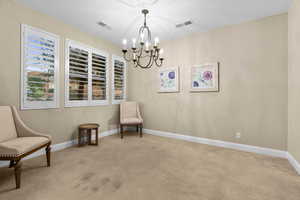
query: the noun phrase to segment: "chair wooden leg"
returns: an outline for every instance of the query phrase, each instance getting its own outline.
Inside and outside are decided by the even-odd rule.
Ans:
[[[14,160],[10,160],[9,168],[11,168],[15,165],[15,161]]]
[[[50,163],[51,153],[51,148],[50,143],[46,148],[46,152],[47,162],[47,166],[50,167]]]
[[[19,189],[20,188],[21,178],[21,171],[22,163],[20,161],[16,161],[15,165],[14,166],[15,179],[16,185],[16,189]]]
[[[139,129],[139,125],[136,126],[136,130],[138,133]]]
[[[122,138],[123,140],[123,125],[120,125],[121,140]]]
[[[78,131],[78,147],[80,147],[82,143],[81,140],[82,142],[82,132],[80,128]]]
[[[140,125],[140,137],[144,136],[143,135],[142,128],[143,130],[143,125],[141,123]]]

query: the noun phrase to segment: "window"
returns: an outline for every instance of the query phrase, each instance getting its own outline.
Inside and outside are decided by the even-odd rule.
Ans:
[[[121,102],[126,100],[126,64],[125,60],[121,57],[116,56],[112,56],[112,98],[112,102],[113,104],[117,104]]]
[[[22,25],[21,29],[22,37],[21,35],[22,40],[21,47],[22,51],[21,62],[21,109],[36,109],[59,108],[59,94],[58,90],[59,86],[59,47],[59,36],[44,31],[27,25]]]
[[[93,52],[92,55],[92,100],[95,101],[103,101],[108,100],[108,82],[107,63],[107,57],[101,55],[101,53],[95,52]]]
[[[83,106],[108,105],[108,54],[76,42],[75,41],[67,40],[66,51],[66,65],[65,69],[66,71],[65,76],[66,85],[65,106],[67,107],[79,106]]]

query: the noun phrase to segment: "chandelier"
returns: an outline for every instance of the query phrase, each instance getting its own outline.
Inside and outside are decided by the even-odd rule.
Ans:
[[[150,69],[155,62],[156,66],[161,67],[164,59],[162,56],[164,50],[159,48],[159,39],[156,37],[154,40],[154,44],[152,44],[151,32],[146,22],[146,17],[149,12],[147,9],[142,9],[142,13],[144,16],[144,22],[143,26],[140,27],[138,34],[138,40],[135,38],[132,39],[132,45],[130,49],[128,49],[127,45],[127,41],[125,38],[123,41],[123,48],[122,50],[125,61],[132,62],[135,67],[139,67],[145,69]]]

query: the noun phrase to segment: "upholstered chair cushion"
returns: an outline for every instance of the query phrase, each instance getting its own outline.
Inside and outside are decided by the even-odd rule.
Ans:
[[[138,118],[127,118],[123,119],[121,123],[124,124],[138,124],[143,123],[143,120]]]
[[[12,157],[16,157],[28,152],[29,152],[45,144],[49,143],[50,140],[46,137],[18,137],[18,138],[4,142],[0,143],[0,150],[1,154],[4,154],[1,156]]]
[[[0,122],[1,126],[0,135],[0,142],[1,142],[17,138],[17,134],[11,109],[9,106],[0,106]]]
[[[137,116],[137,103],[135,102],[123,102],[125,103],[121,103],[122,110],[122,114],[124,118],[136,118]]]
[[[137,102],[122,102],[120,106],[120,120],[121,124],[141,124],[143,123],[143,119],[141,117],[139,109],[139,106]]]

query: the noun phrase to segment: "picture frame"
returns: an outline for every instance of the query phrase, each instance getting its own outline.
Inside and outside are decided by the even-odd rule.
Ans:
[[[161,93],[174,93],[179,92],[179,67],[171,67],[169,68],[162,68],[159,70],[158,77],[158,92]]]
[[[210,63],[206,63],[199,65],[197,65],[191,68],[190,87],[190,91],[193,92],[219,92],[219,62],[214,62]]]

